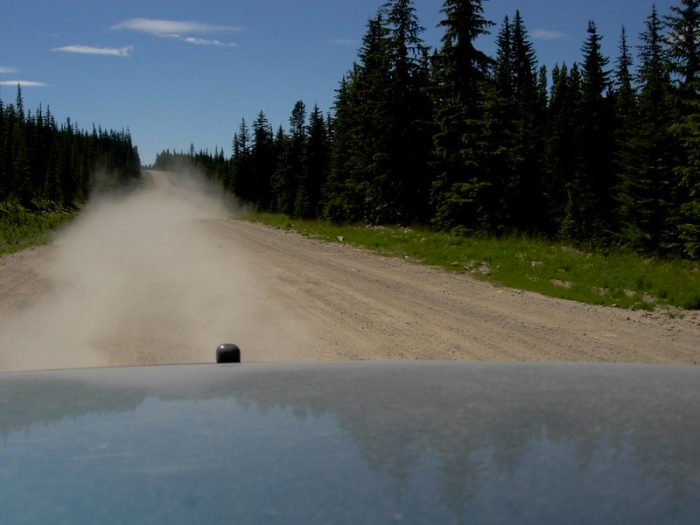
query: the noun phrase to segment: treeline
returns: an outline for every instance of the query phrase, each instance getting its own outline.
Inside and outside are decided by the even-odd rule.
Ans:
[[[233,155],[226,159],[223,150],[217,150],[212,154],[207,151],[196,152],[193,145],[188,153],[171,152],[167,150],[157,155],[154,165],[156,169],[174,169],[192,163],[241,199],[255,204],[261,210],[282,212],[296,217],[309,218],[323,216],[327,196],[325,189],[329,175],[332,137],[331,117],[325,116],[316,105],[308,116],[304,102],[298,101],[294,106],[290,119],[290,128],[287,132],[280,126],[275,134],[265,114],[260,111],[250,127],[243,118],[232,143]]]
[[[340,82],[332,114],[325,117],[316,106],[308,116],[303,102],[294,105],[288,130],[274,131],[261,111],[249,129],[244,119],[234,139],[232,156],[191,151],[188,156],[237,195],[264,209],[306,218],[320,217],[339,222],[430,224],[437,228],[492,234],[525,233],[602,246],[626,245],[643,252],[700,258],[700,0],[682,0],[664,17],[654,8],[648,16],[637,54],[630,49],[624,27],[620,35],[618,56],[612,61],[601,53],[601,35],[590,21],[580,63],[555,65],[551,71],[539,65],[523,16],[518,12],[502,21],[497,31],[497,56],[490,57],[476,47],[478,38],[489,33],[493,23],[483,17],[482,0],[445,0],[442,8],[444,33],[438,49],[425,46],[412,0],[390,0],[369,20],[357,62]],[[164,152],[156,162],[163,167],[178,154]]]
[[[133,146],[128,132],[107,131],[95,128],[89,133],[81,130],[69,119],[59,126],[48,108],[44,111],[41,107],[34,112],[25,111],[21,88],[18,86],[16,103],[5,105],[0,98],[0,202],[12,203],[30,211],[50,211],[75,208],[88,198],[95,173],[103,173],[108,183],[118,185],[138,178],[140,174],[140,161],[137,149]]]

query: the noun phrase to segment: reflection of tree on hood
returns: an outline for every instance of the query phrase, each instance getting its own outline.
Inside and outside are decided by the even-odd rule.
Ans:
[[[399,495],[416,476],[422,455],[434,456],[439,461],[443,497],[458,516],[481,487],[480,475],[495,471],[512,479],[522,467],[523,458],[549,446],[570,452],[579,472],[570,475],[600,475],[601,462],[606,462],[603,470],[612,481],[616,470],[626,468],[631,457],[634,469],[645,482],[655,483],[687,498],[700,466],[700,452],[692,435],[673,432],[674,428],[687,424],[680,414],[692,414],[699,401],[681,388],[670,390],[667,386],[679,380],[670,376],[684,373],[680,368],[636,368],[626,381],[622,368],[605,370],[603,366],[551,367],[526,366],[522,368],[482,365],[465,372],[460,366],[455,374],[437,365],[423,364],[390,371],[379,365],[367,368],[342,368],[313,375],[300,370],[291,373],[280,372],[280,384],[298,374],[299,387],[280,396],[280,391],[243,389],[237,399],[254,400],[260,410],[272,407],[288,408],[303,417],[331,413],[341,428],[351,436],[369,466],[392,483]],[[316,390],[315,380],[327,381],[333,388]],[[544,462],[543,471],[557,466]],[[685,379],[692,381],[695,376],[691,370]],[[667,394],[658,398],[658,390]]]
[[[700,452],[697,446],[700,422],[682,419],[698,410],[697,371],[683,368],[590,365],[376,364],[254,366],[241,368],[187,367],[101,371],[107,381],[96,381],[95,373],[4,377],[0,384],[0,435],[87,414],[134,411],[146,398],[158,398],[165,402],[229,399],[247,412],[273,420],[284,409],[301,422],[312,422],[331,415],[341,430],[350,437],[368,466],[388,482],[399,508],[423,485],[437,492],[456,518],[461,520],[497,480],[515,486],[523,478],[552,475],[569,484],[578,479],[603,482],[601,487],[581,487],[583,498],[603,489],[638,484],[660,488],[660,500],[684,508],[697,499]],[[521,494],[504,494],[503,498],[523,498],[531,488],[524,486]]]

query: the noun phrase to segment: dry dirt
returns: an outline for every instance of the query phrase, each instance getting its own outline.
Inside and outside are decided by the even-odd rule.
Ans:
[[[127,198],[94,202],[53,244],[0,258],[0,371],[66,367],[203,362],[212,361],[216,345],[227,340],[241,345],[244,361],[295,361],[368,359],[399,359],[640,362],[694,365],[700,364],[700,313],[687,311],[681,319],[662,313],[637,312],[586,305],[498,287],[461,275],[381,256],[340,243],[322,243],[291,233],[227,218],[230,211],[210,189],[164,173],[151,172],[155,185]]]

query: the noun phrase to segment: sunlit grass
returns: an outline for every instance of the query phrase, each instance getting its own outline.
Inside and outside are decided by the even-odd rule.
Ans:
[[[295,220],[283,215],[258,213],[249,216],[248,220],[298,232],[303,235],[331,242],[342,242],[371,249],[385,255],[407,257],[419,262],[473,275],[478,278],[509,287],[537,292],[550,296],[574,300],[590,304],[615,305],[624,308],[652,310],[657,306],[668,305],[686,309],[700,309],[700,264],[676,259],[651,259],[623,250],[604,254],[593,250],[584,250],[545,240],[520,236],[501,238],[468,237],[421,228],[381,227],[370,227],[362,225],[336,225],[328,222]]]
[[[14,204],[0,203],[0,255],[12,253],[33,246],[47,243],[51,237],[51,231],[75,217],[75,212],[53,212],[31,213]]]

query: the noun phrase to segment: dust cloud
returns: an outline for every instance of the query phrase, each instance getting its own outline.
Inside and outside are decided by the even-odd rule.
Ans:
[[[178,173],[146,171],[144,187],[124,195],[96,197],[46,252],[47,256],[37,266],[41,287],[28,304],[4,314],[0,324],[0,370],[16,370],[173,363],[213,362],[216,345],[222,342],[234,342],[242,346],[246,360],[275,360],[280,358],[274,351],[287,336],[282,322],[272,331],[263,307],[266,293],[264,283],[256,282],[251,263],[233,243],[211,236],[208,226],[229,217],[237,208],[216,186],[195,173]],[[245,350],[247,345],[259,349],[253,355]]]

